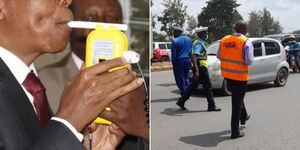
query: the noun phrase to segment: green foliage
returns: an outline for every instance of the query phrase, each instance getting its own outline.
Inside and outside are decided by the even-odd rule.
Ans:
[[[261,37],[267,35],[273,34],[277,34],[282,33],[283,29],[279,22],[280,21],[275,21],[269,10],[266,9],[268,8],[264,8],[263,10],[256,12],[257,11],[253,11],[248,15],[250,16],[249,25],[249,33],[251,37]]]
[[[207,2],[207,6],[202,8],[202,12],[198,15],[198,26],[208,26],[210,30],[208,30],[210,35],[209,40],[212,41],[218,40],[225,36],[226,35],[231,34],[233,31],[233,27],[234,23],[238,20],[243,20],[242,16],[238,13],[237,9],[240,5],[239,3],[238,5],[236,0],[210,0]]]
[[[300,34],[300,29],[293,32],[295,34]]]
[[[153,13],[151,13],[151,15],[152,19],[151,17],[152,23],[152,29],[155,29],[156,25],[156,21],[155,20],[157,16],[158,15],[153,15]],[[152,0],[150,1],[151,3],[150,2],[151,6],[152,7],[154,3],[153,2]]]
[[[193,32],[197,26],[197,19],[191,15],[192,16],[188,16],[187,19],[187,26],[186,31],[187,29],[187,35],[192,36],[193,36]]]
[[[162,42],[167,41],[167,38],[168,36],[164,34],[158,33],[155,31],[153,31],[153,42]]]
[[[250,36],[255,37],[261,37],[260,32],[261,32],[260,25],[261,23],[260,22],[261,18],[260,20],[260,15],[254,11],[252,11],[251,13],[250,11],[249,17],[250,15],[250,19],[248,23],[249,31],[248,31],[250,35]]]
[[[162,16],[158,16],[157,19],[161,22],[162,26],[160,30],[166,32],[167,35],[171,36],[173,27],[175,26],[182,27],[184,26],[186,16],[187,16],[186,12],[187,6],[184,6],[181,0],[163,0],[163,2],[161,3],[166,9],[162,12]]]

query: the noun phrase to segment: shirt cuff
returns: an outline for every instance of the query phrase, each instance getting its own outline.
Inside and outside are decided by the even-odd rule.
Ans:
[[[56,117],[52,117],[51,120],[57,121],[63,123],[66,127],[70,129],[72,133],[76,136],[79,141],[82,142],[83,140],[83,135],[75,129],[75,127],[70,123],[68,121],[61,118]]]

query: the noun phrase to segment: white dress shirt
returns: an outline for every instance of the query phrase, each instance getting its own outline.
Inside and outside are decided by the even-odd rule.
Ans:
[[[71,54],[72,58],[75,63],[75,64],[78,69],[79,71],[83,63],[83,59],[82,61],[74,52],[71,52]]]
[[[22,60],[12,53],[4,48],[0,46],[0,56],[1,58],[8,67],[23,89],[29,100],[32,105],[32,106],[36,113],[36,110],[33,103],[34,99],[33,97],[26,89],[22,84],[23,82],[26,78],[28,74],[32,69],[36,76],[37,74],[36,70],[35,68],[33,64],[32,64],[28,67]],[[68,127],[78,139],[80,141],[84,140],[83,139],[83,135],[76,130],[73,125],[72,125],[67,121],[61,118],[56,117],[52,117],[51,120],[54,120],[62,123]]]

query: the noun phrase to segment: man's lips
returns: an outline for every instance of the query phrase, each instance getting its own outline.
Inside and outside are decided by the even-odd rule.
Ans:
[[[73,30],[68,26],[68,22],[72,21],[70,20],[66,20],[64,21],[63,21],[59,23],[56,24],[61,28],[70,32]]]

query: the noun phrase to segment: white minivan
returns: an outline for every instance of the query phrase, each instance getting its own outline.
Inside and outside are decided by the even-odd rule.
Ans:
[[[249,68],[249,72],[250,78],[247,84],[254,84],[268,82],[274,82],[275,86],[285,86],[289,75],[289,65],[286,60],[286,56],[285,51],[281,43],[275,39],[267,38],[248,38],[252,43],[254,47],[254,60],[252,64]],[[224,95],[229,95],[231,94],[227,86],[226,80],[221,76],[220,61],[216,56],[217,51],[219,48],[220,41],[214,43],[207,48],[208,62],[208,68],[211,81],[213,89],[220,89]]]

